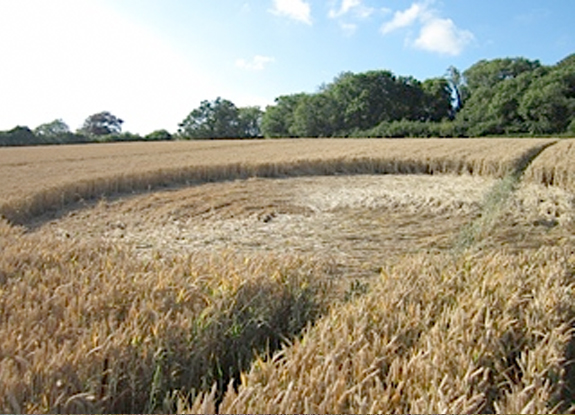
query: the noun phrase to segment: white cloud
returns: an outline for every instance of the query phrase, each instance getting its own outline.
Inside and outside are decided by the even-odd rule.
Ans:
[[[373,13],[374,9],[367,7],[363,4],[362,0],[342,0],[339,10],[332,8],[329,12],[328,16],[331,18],[338,18],[352,12],[359,18],[367,18]]]
[[[238,68],[246,70],[255,71],[262,71],[266,65],[275,61],[273,57],[264,56],[260,55],[255,55],[251,60],[247,60],[242,58],[241,59],[237,59],[235,63]]]
[[[466,30],[459,29],[451,19],[446,19],[434,18],[424,24],[418,38],[414,41],[414,46],[420,49],[441,54],[450,55],[459,55],[463,50],[474,38],[473,34]]]
[[[309,3],[304,0],[273,0],[273,8],[271,12],[277,15],[286,16],[293,19],[310,25],[312,24],[311,13],[311,7]]]
[[[454,22],[450,19],[440,17],[437,11],[429,7],[433,4],[434,0],[428,0],[426,1],[413,3],[409,8],[403,11],[397,11],[391,20],[382,26],[381,32],[386,35],[397,30],[419,24],[419,34],[414,42],[406,42],[416,48],[430,52],[448,55],[459,55],[469,43],[473,42],[474,36],[470,31],[458,28]]]
[[[430,19],[431,15],[430,11],[428,9],[428,3],[414,3],[412,6],[404,11],[397,11],[394,15],[393,19],[382,26],[382,33],[387,34],[399,29],[410,26],[418,21],[424,21]]]

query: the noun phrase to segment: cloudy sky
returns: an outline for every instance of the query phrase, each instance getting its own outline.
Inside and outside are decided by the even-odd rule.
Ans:
[[[184,0],[0,0],[0,131],[19,125],[35,126],[61,118],[75,131],[90,114],[105,110],[125,120],[124,130],[144,134],[162,128],[175,131],[179,122],[203,100],[212,100],[219,96],[230,100],[239,106],[271,104],[276,96],[300,92],[313,92],[343,71],[360,72],[375,69],[388,69],[398,75],[411,75],[421,80],[442,76],[451,64],[463,70],[481,59],[522,56],[552,65],[575,50],[575,0]]]

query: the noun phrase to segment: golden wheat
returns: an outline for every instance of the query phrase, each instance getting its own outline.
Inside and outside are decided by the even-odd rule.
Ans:
[[[290,413],[457,412],[540,413],[569,410],[575,394],[572,323],[575,317],[574,278],[575,209],[569,168],[570,141],[564,141],[545,150],[524,173],[534,183],[519,185],[519,175],[536,154],[556,140],[304,140],[141,143],[18,149],[0,149],[0,213],[13,223],[0,219],[0,412],[121,412]],[[253,232],[251,214],[262,231],[248,245],[264,234],[280,235],[275,220],[309,217],[270,255],[214,250],[191,255],[185,251],[150,249],[142,256],[130,241],[137,222],[147,222],[136,239],[165,238],[174,219],[197,239],[203,221],[206,228],[240,218],[239,232]],[[146,195],[119,202],[101,201],[96,207],[48,224],[28,221],[35,216],[83,199],[173,185],[258,177],[352,174],[360,173],[469,174],[491,177],[390,177],[367,185],[356,177],[286,182],[263,180],[198,186],[191,189]],[[290,256],[288,242],[303,232],[315,232],[313,225],[342,233],[342,254],[382,251],[369,265],[380,270],[374,279],[347,280],[356,264],[343,271],[316,254],[314,244]],[[411,253],[428,244],[447,250],[465,223],[487,222],[471,249],[437,254]],[[337,222],[313,223],[314,215],[331,216]],[[547,180],[541,166],[562,179]],[[223,227],[216,237],[229,238],[230,227]],[[364,246],[357,237],[361,232],[370,242]],[[266,357],[284,343],[285,347],[272,358]],[[250,367],[255,350],[262,356]],[[536,184],[560,184],[563,190]],[[112,229],[117,238],[101,232]],[[296,338],[307,324],[303,338]]]
[[[575,158],[575,140],[569,139],[565,139],[550,147],[543,151],[534,161],[529,167],[525,173],[525,179],[532,182],[545,184],[563,188],[570,191],[575,191],[575,169],[573,161]]]
[[[229,388],[219,408],[220,413],[538,413],[567,408],[572,378],[571,322],[575,314],[574,256],[567,251],[547,249],[528,255],[497,253],[481,257],[464,256],[454,261],[452,257],[422,255],[414,257],[384,271],[369,293],[342,307],[336,308],[292,346],[268,360],[259,360],[241,380],[239,390]],[[192,414],[217,409],[213,397],[206,393],[188,409]]]
[[[0,241],[0,413],[91,412],[115,412],[132,413],[170,410],[170,392],[178,390],[200,390],[211,387],[213,382],[227,382],[228,377],[249,364],[254,350],[264,350],[295,334],[320,312],[327,297],[319,293],[328,286],[323,266],[295,258],[237,258],[232,255],[213,257],[181,256],[177,257],[159,256],[150,261],[140,261],[127,250],[105,244],[60,242],[36,235],[25,235],[16,230],[6,230]]]
[[[118,144],[0,149],[0,175],[3,179],[0,185],[0,214],[12,221],[23,221],[46,211],[77,201],[117,193],[137,191],[180,183],[217,181],[258,176],[269,177],[281,176],[368,173],[430,174],[467,172],[479,175],[502,177],[516,170],[523,160],[554,141],[541,139],[509,139],[493,140],[477,139],[457,140],[453,139],[417,140],[412,139],[394,140],[341,139],[323,140],[310,139],[306,140],[279,140],[153,143],[124,143]]]

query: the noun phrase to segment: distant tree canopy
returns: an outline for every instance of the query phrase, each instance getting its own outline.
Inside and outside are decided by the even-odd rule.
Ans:
[[[331,83],[324,85],[315,93],[301,93],[279,96],[263,113],[258,109],[253,109],[253,113],[237,108],[229,101],[219,98],[212,102],[205,101],[180,124],[180,136],[187,138],[252,137],[262,134],[266,137],[322,137],[345,136],[396,137],[456,137],[498,135],[536,135],[573,134],[575,130],[575,54],[552,66],[544,66],[538,61],[520,57],[479,61],[463,72],[450,66],[444,77],[428,79],[422,82],[410,77],[397,76],[387,70],[375,70],[357,74],[345,72],[337,76]],[[252,125],[246,119],[252,119]]]
[[[186,139],[241,138],[253,138],[261,135],[260,126],[262,111],[257,107],[252,107],[238,108],[230,101],[219,97],[213,101],[202,101],[199,107],[193,110],[179,125],[178,133],[181,138]]]
[[[38,144],[55,144],[78,143],[82,143],[89,140],[87,137],[81,134],[72,132],[67,124],[62,119],[57,119],[51,122],[42,124],[35,128],[33,132]]]
[[[518,58],[509,58],[489,60],[481,60],[472,66],[463,73],[468,91],[472,93],[480,88],[491,88],[503,81],[516,78],[523,73],[527,72],[531,72],[541,67],[540,61],[532,61],[520,57]]]
[[[2,132],[0,130],[0,146],[20,146],[50,144],[81,143],[89,141],[87,137],[71,132],[66,124],[60,120],[55,121],[41,125],[33,130],[25,126],[18,126],[11,130]]]
[[[532,135],[572,134],[575,129],[575,55],[571,55],[554,66],[543,66],[540,62],[519,57],[479,61],[463,72],[454,67],[449,67],[444,78],[433,78],[422,82],[410,77],[398,77],[387,71],[373,71],[357,74],[345,72],[314,94],[295,94],[277,97],[274,106],[268,106],[262,120],[262,131],[266,137],[326,137],[333,136],[416,137],[439,136]]]
[[[262,136],[261,129],[261,124],[263,113],[259,106],[251,106],[247,107],[238,107],[238,119],[240,138],[256,138]]]
[[[275,101],[276,105],[268,106],[262,118],[261,125],[262,131],[265,136],[273,138],[282,137],[292,137],[297,136],[297,134],[293,127],[294,121],[294,113],[300,102],[302,100],[308,95],[304,93],[299,94],[285,95],[276,98]]]
[[[52,137],[56,136],[63,135],[70,133],[71,131],[67,124],[63,121],[60,118],[51,122],[42,124],[34,129],[34,133],[38,136],[48,137]]]
[[[164,129],[160,129],[146,135],[144,138],[147,141],[166,141],[173,140],[173,136],[171,133]]]
[[[483,135],[516,134],[527,134],[536,135],[568,132],[568,128],[575,118],[575,59],[573,54],[556,65],[545,67],[537,61],[529,61],[523,58],[509,59],[498,59],[491,61],[480,61],[464,72],[470,95],[455,120],[467,127],[469,135],[479,136]]]
[[[80,132],[89,136],[102,136],[112,134],[117,134],[121,133],[123,121],[107,111],[103,111],[92,115],[87,118],[79,132]]]
[[[335,136],[366,137],[444,137],[550,135],[575,136],[575,54],[571,54],[556,64],[548,66],[522,57],[481,60],[462,72],[451,65],[444,76],[420,81],[411,77],[397,76],[386,70],[374,70],[361,73],[343,72],[330,83],[324,85],[315,93],[299,93],[278,96],[263,112],[259,107],[237,107],[233,102],[219,97],[213,101],[203,101],[179,125],[178,133],[174,136],[165,130],[154,131],[144,137],[122,131],[123,121],[106,111],[89,116],[76,134],[60,119],[41,125],[32,130],[22,125],[8,131],[0,131],[0,146],[69,143],[150,140],[279,137],[331,137]]]
[[[109,113],[100,113],[88,118],[83,128],[74,133],[70,129],[66,123],[59,119],[46,123],[40,125],[33,130],[24,126],[20,126],[8,131],[0,131],[0,146],[22,146],[56,144],[67,144],[99,142],[134,141],[157,140],[168,140],[172,139],[171,134],[165,130],[156,131],[145,137],[127,132],[121,133],[121,121]],[[101,114],[108,114],[110,115],[105,117],[100,117]],[[102,134],[105,130],[108,134]],[[100,134],[94,134],[94,131]]]
[[[403,119],[423,122],[438,121],[452,117],[451,90],[448,81],[439,78],[428,80],[423,83],[411,77],[397,77],[388,71],[370,71],[365,73],[355,74],[348,72],[342,73],[331,83],[323,87],[317,94],[297,94],[278,97],[275,105],[267,108],[262,120],[262,130],[266,137],[293,136],[323,137],[352,135],[354,132],[366,130],[384,122]]]
[[[36,144],[37,139],[33,131],[29,128],[25,126],[18,126],[10,130],[2,132],[0,132],[0,145],[5,146],[19,146],[32,144]]]

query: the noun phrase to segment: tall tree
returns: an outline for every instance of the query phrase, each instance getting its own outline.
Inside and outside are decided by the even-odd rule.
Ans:
[[[290,133],[300,137],[329,137],[335,135],[338,130],[339,107],[337,102],[330,93],[323,92],[307,96],[300,101],[294,112],[293,124],[290,128]]]
[[[422,120],[435,122],[450,118],[453,116],[451,89],[447,80],[443,78],[433,78],[425,81],[421,84],[421,88],[424,94],[422,106]]]
[[[122,133],[122,125],[124,121],[113,115],[109,111],[104,111],[88,116],[79,132],[92,136],[99,136]]]
[[[72,132],[67,124],[62,119],[57,119],[51,122],[42,124],[35,128],[34,131],[37,141],[46,144],[56,144],[75,143],[86,142],[86,136],[81,134],[76,134]]]
[[[240,134],[241,138],[254,138],[262,136],[261,127],[262,117],[263,113],[258,106],[252,106],[250,107],[240,107],[238,110],[238,119]]]
[[[569,93],[574,94],[573,89],[568,89],[560,75],[537,79],[522,98],[519,107],[519,112],[525,120],[529,132],[533,134],[551,134],[564,132],[569,125],[575,110],[575,99],[569,99]]]
[[[0,137],[0,145],[5,146],[20,146],[37,144],[39,143],[37,138],[31,129],[26,126],[17,126],[12,129],[7,131],[1,132]]]
[[[213,101],[205,100],[201,102],[200,106],[192,111],[179,125],[179,131],[180,136],[186,139],[193,139],[236,138],[240,136],[239,119],[239,109],[230,101],[219,97]]]
[[[448,83],[451,89],[451,94],[454,99],[453,110],[453,114],[461,110],[468,95],[465,78],[463,74],[454,66],[450,66],[447,70],[446,77]]]
[[[294,113],[300,102],[308,96],[307,94],[303,93],[287,95],[280,96],[275,99],[275,105],[268,106],[262,117],[261,126],[262,132],[265,137],[275,138],[296,136],[293,126],[294,120]]]
[[[39,137],[53,137],[65,135],[71,132],[70,128],[62,119],[57,119],[51,122],[45,123],[40,125],[34,129],[34,133]]]
[[[331,85],[327,86],[326,91],[333,95],[338,105],[342,108],[343,122],[342,128],[347,131],[351,131],[355,129],[363,130],[373,127],[381,122],[400,118],[404,115],[400,109],[401,105],[401,100],[398,93],[398,83],[396,77],[389,71],[376,70],[358,74],[347,72],[338,76]]]
[[[538,60],[532,61],[522,57],[508,58],[489,60],[481,60],[469,68],[463,73],[470,93],[481,87],[485,87],[490,88],[503,81],[515,78],[525,72],[530,72],[542,67]]]
[[[575,112],[575,60],[565,59],[554,66],[541,66],[538,61],[532,61],[522,58],[508,58],[489,61],[480,61],[465,72],[469,79],[471,94],[464,107],[457,117],[458,122],[468,125],[468,134],[477,136],[486,135],[528,133],[533,135],[562,133],[568,129]]]
[[[399,120],[403,119],[412,121],[417,120],[422,120],[425,118],[424,107],[424,92],[420,81],[411,76],[401,76],[396,78],[396,84],[392,91],[392,96],[393,104],[395,108],[393,120]]]

